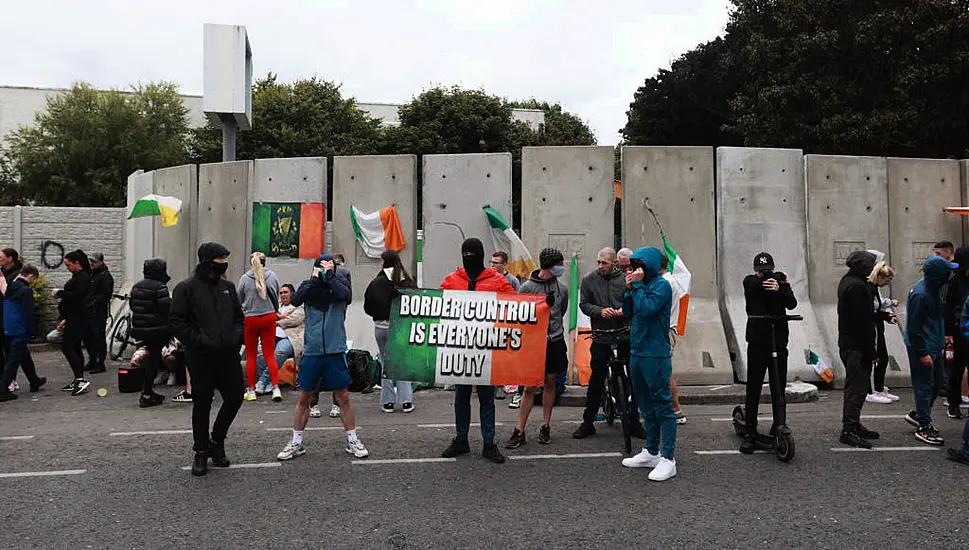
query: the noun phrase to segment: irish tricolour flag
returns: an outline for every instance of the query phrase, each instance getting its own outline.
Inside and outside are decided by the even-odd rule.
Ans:
[[[521,240],[502,216],[488,205],[483,207],[492,232],[495,250],[507,252],[508,256],[507,271],[520,278],[528,278],[537,267],[526,247]]]
[[[138,200],[133,207],[127,219],[150,216],[160,216],[163,227],[169,227],[176,226],[178,222],[178,216],[183,202],[179,199],[174,197],[150,194]]]
[[[673,248],[665,235],[662,235],[665,255],[669,258],[668,270],[678,285],[680,289],[674,289],[674,301],[677,297],[676,294],[679,294],[678,304],[673,304],[673,309],[678,311],[676,321],[676,326],[677,334],[684,335],[685,331],[692,277],[690,272],[687,268],[684,261]]]
[[[420,289],[403,291],[392,303],[387,343],[383,359],[386,378],[391,379],[440,384],[497,385],[539,385],[543,379],[549,310],[545,295]]]
[[[379,258],[382,252],[388,250],[401,251],[405,246],[405,241],[403,233],[395,206],[389,206],[372,213],[365,213],[351,205],[351,220],[355,234],[366,255],[371,258]]]

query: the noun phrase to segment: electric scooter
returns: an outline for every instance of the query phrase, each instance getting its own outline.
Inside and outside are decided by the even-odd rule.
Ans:
[[[779,379],[779,370],[775,328],[775,324],[771,322],[772,360],[768,367],[769,384],[775,429],[771,435],[770,443],[774,453],[778,459],[786,463],[793,459],[795,452],[795,443],[790,429],[786,424],[786,407],[785,392],[786,380]],[[746,414],[744,406],[740,405],[733,410],[733,426],[738,436],[746,437]],[[749,319],[776,321],[800,321],[804,318],[799,315],[782,315],[778,316],[756,315],[748,315]],[[768,444],[763,440],[759,438],[755,443],[759,445]]]

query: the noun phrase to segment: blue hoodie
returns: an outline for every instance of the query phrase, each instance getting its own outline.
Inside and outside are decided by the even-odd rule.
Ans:
[[[661,251],[653,247],[639,248],[631,256],[631,260],[639,260],[645,265],[643,281],[634,283],[624,294],[622,310],[625,317],[631,319],[630,337],[631,345],[631,355],[642,357],[671,357],[669,329],[672,300],[672,290],[670,285],[660,274]]]
[[[920,357],[941,352],[944,348],[944,338],[945,332],[942,290],[948,280],[952,264],[937,255],[927,258],[923,267],[923,277],[910,291],[907,299],[906,316],[905,343]]]
[[[351,293],[350,280],[341,270],[333,269],[304,281],[292,298],[291,303],[297,307],[304,305],[305,315],[304,342],[303,355],[325,355],[346,353],[345,315]],[[319,267],[323,261],[332,261],[332,256],[324,254],[319,256],[314,263],[314,267]]]
[[[7,290],[4,296],[5,305],[3,309],[3,332],[13,342],[29,341],[33,338],[35,329],[35,319],[33,294],[25,280],[18,278],[8,284]]]

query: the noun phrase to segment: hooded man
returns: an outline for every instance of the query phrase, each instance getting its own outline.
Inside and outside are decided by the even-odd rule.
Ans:
[[[239,356],[243,340],[244,317],[235,286],[224,278],[228,265],[229,250],[219,243],[207,242],[199,246],[198,253],[199,262],[193,276],[179,283],[174,289],[170,306],[169,324],[178,340],[186,347],[186,362],[192,381],[193,410],[192,421],[195,456],[191,474],[204,477],[208,470],[208,458],[216,467],[228,467],[230,463],[225,454],[224,443],[228,431],[242,403],[245,390]],[[209,415],[215,389],[219,390],[223,402],[209,435]]]
[[[287,460],[304,455],[303,436],[309,417],[313,392],[318,388],[323,391],[332,392],[341,412],[340,417],[344,427],[347,439],[344,450],[357,458],[366,458],[370,454],[357,435],[354,415],[348,389],[352,382],[346,358],[346,340],[345,317],[351,291],[351,281],[339,271],[332,256],[323,253],[315,261],[311,277],[302,283],[290,302],[294,307],[305,306],[304,344],[297,382],[300,392],[294,412],[293,438],[277,456],[278,460]]]
[[[961,247],[955,251],[954,261],[961,267],[954,271],[948,282],[944,299],[945,321],[945,337],[946,343],[953,343],[954,357],[951,362],[946,393],[948,400],[948,417],[952,419],[961,419],[962,415],[959,407],[962,395],[961,388],[964,373],[969,365],[969,343],[962,334],[960,323],[963,306],[969,294],[969,248]]]
[[[871,448],[870,440],[879,439],[878,433],[868,429],[861,424],[860,417],[868,392],[873,362],[877,360],[876,322],[880,322],[876,316],[875,295],[867,281],[876,263],[876,255],[868,251],[859,250],[851,253],[846,260],[848,271],[842,278],[838,287],[838,338],[839,354],[846,371],[843,402],[842,432],[838,441],[847,445],[862,448]]]
[[[171,339],[171,330],[169,326],[169,314],[171,306],[171,299],[167,284],[170,280],[165,259],[146,259],[143,268],[144,279],[135,284],[131,289],[129,304],[132,313],[131,328],[131,337],[143,342],[148,352],[143,384],[143,389],[139,404],[141,408],[145,408],[160,405],[164,400],[164,396],[155,393],[153,389],[154,378],[161,367],[163,358],[162,351]]]
[[[924,262],[923,277],[910,291],[907,299],[905,339],[909,358],[913,392],[916,408],[905,416],[905,420],[917,428],[915,438],[930,445],[942,445],[944,440],[932,423],[931,409],[942,387],[944,362],[944,310],[942,296],[943,288],[948,281],[951,271],[959,268],[958,264],[950,262],[941,256],[931,256]]]
[[[0,376],[0,402],[16,399],[17,395],[10,390],[11,381],[15,380],[18,368],[22,368],[30,383],[30,393],[37,392],[46,382],[46,378],[38,377],[27,344],[36,335],[35,303],[30,285],[40,276],[35,266],[28,264],[18,268],[17,275],[8,283],[5,277],[0,277],[0,294],[6,302],[1,315],[4,319],[2,336],[7,344],[8,349]]]
[[[88,256],[91,269],[91,286],[88,296],[89,311],[85,345],[89,354],[89,362],[86,369],[93,374],[106,372],[105,362],[107,354],[107,346],[106,337],[107,321],[114,290],[114,279],[105,263],[103,252],[95,251]]]
[[[485,255],[482,242],[476,238],[468,238],[462,244],[461,250],[463,266],[447,276],[440,286],[440,290],[514,292],[513,288],[505,278],[492,268],[484,266]],[[442,454],[446,459],[471,452],[468,438],[471,416],[470,404],[472,385],[456,385],[454,399],[456,436]],[[495,463],[504,463],[505,459],[494,442],[495,432],[495,386],[476,385],[480,408],[481,431],[484,442],[482,456]]]
[[[564,257],[560,251],[553,248],[544,248],[540,254],[540,269],[533,272],[520,288],[521,294],[538,294],[545,295],[550,311],[547,333],[543,404],[543,422],[537,439],[540,444],[551,443],[550,426],[551,415],[556,396],[554,390],[557,375],[568,369],[568,354],[563,323],[563,319],[569,305],[569,289],[558,279],[565,274]],[[518,421],[515,429],[505,448],[510,449],[518,448],[526,442],[524,430],[530,413],[535,401],[534,397],[537,387],[530,386],[525,388],[521,402]]]
[[[627,289],[623,297],[622,315],[631,320],[630,335],[631,350],[629,368],[633,391],[645,421],[646,445],[638,455],[622,460],[623,466],[634,468],[653,468],[648,477],[653,481],[664,481],[676,475],[676,467],[674,454],[677,424],[673,410],[670,383],[672,370],[669,326],[672,303],[672,290],[670,284],[660,275],[661,253],[656,247],[638,248],[630,257],[631,272],[626,275]],[[659,453],[662,436],[662,454]]]

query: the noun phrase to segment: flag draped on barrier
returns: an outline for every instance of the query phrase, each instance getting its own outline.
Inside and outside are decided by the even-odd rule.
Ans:
[[[483,209],[487,217],[492,233],[495,250],[505,251],[508,255],[507,271],[520,278],[528,278],[537,267],[525,245],[500,214],[488,205],[484,205]]]
[[[356,237],[360,243],[366,255],[371,258],[379,258],[384,250],[401,251],[405,246],[405,241],[403,231],[401,227],[397,211],[395,206],[389,206],[372,213],[365,213],[351,205],[351,221]]]

